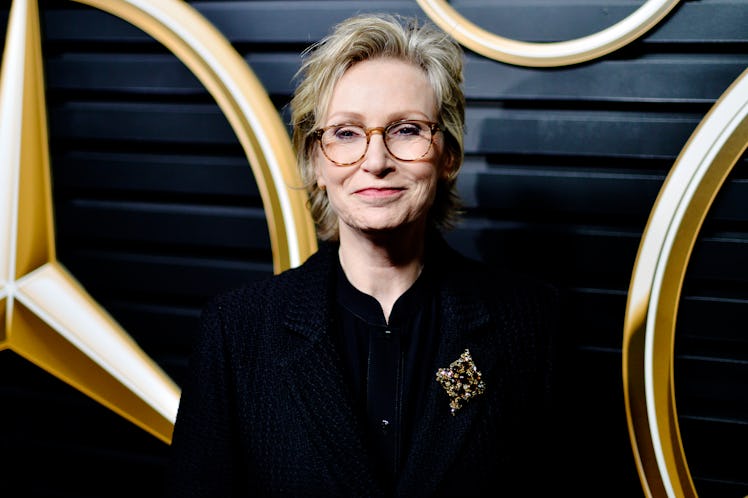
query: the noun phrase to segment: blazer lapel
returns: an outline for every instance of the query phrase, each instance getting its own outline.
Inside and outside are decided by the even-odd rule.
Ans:
[[[288,302],[292,303],[286,315],[285,326],[289,333],[298,336],[297,348],[279,365],[285,378],[285,384],[296,400],[302,420],[318,453],[315,457],[325,463],[342,496],[380,496],[379,487],[371,472],[370,457],[363,443],[363,433],[353,408],[352,398],[345,380],[341,362],[330,333],[332,310],[332,275],[334,254],[328,247],[306,273],[302,274],[294,295]]]
[[[309,436],[318,452],[318,458],[326,464],[332,477],[340,491],[339,496],[366,496],[377,495],[378,486],[371,473],[370,457],[363,444],[362,432],[353,409],[348,390],[340,371],[337,355],[325,344],[317,343],[302,357],[292,363],[285,365],[287,386],[297,401],[301,416],[299,420],[306,424]]]
[[[473,422],[486,407],[480,396],[468,401],[453,416],[449,405],[450,399],[442,386],[436,380],[436,373],[439,368],[449,367],[466,349],[470,350],[474,363],[486,379],[498,361],[493,348],[485,344],[493,334],[489,334],[494,328],[486,306],[478,299],[474,299],[468,289],[466,292],[442,292],[440,297],[441,313],[441,342],[433,364],[434,380],[428,387],[428,392],[422,420],[416,421],[411,447],[396,492],[396,496],[428,496],[434,492],[463,447],[468,432]],[[496,388],[488,383],[486,390]]]

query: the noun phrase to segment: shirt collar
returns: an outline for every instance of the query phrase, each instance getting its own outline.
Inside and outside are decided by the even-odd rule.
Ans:
[[[432,278],[431,265],[425,264],[421,273],[414,283],[395,302],[391,313],[389,323],[386,322],[381,306],[375,298],[359,290],[350,283],[338,259],[337,261],[337,283],[336,288],[337,302],[349,311],[370,325],[379,326],[399,326],[420,309],[433,294],[434,287],[428,283]]]

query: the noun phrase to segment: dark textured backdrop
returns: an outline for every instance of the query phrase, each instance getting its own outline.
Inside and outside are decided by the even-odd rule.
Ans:
[[[493,264],[511,266],[556,282],[569,298],[561,344],[565,357],[566,418],[571,494],[594,496],[642,496],[626,430],[621,377],[621,345],[626,293],[640,237],[662,181],[691,133],[716,99],[748,65],[748,3],[744,0],[683,1],[657,29],[625,49],[595,62],[559,69],[528,69],[501,64],[468,52],[466,70],[467,118],[466,161],[458,183],[468,209],[464,222],[448,238],[458,249]],[[110,15],[68,1],[50,0],[41,2],[56,223],[60,259],[177,382],[183,377],[200,307],[215,291],[272,273],[271,256],[262,206],[249,166],[225,118],[205,90],[175,57],[139,30]],[[743,157],[711,210],[689,266],[677,329],[676,394],[686,454],[701,497],[741,497],[748,494],[748,263],[748,171]],[[169,447],[8,351],[0,353],[0,483],[3,496],[36,497],[159,496]],[[327,31],[334,22],[362,10],[421,14],[414,1],[348,1],[192,1],[230,40],[255,71],[285,118],[300,51]],[[630,14],[643,0],[498,0],[453,2],[462,13],[500,35],[531,41],[556,41],[592,33]],[[4,34],[10,0],[0,0],[0,34]]]

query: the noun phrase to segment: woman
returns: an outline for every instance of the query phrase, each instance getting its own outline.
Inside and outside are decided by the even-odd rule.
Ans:
[[[216,298],[203,314],[203,330],[193,358],[191,376],[184,388],[173,440],[172,495],[177,496],[440,496],[494,494],[517,483],[527,490],[540,479],[521,480],[523,473],[544,474],[542,425],[537,425],[547,403],[548,347],[555,295],[548,288],[492,272],[450,250],[438,233],[451,227],[459,206],[454,183],[461,165],[464,104],[462,89],[462,55],[459,46],[436,28],[383,15],[365,15],[342,22],[331,35],[311,49],[300,71],[302,78],[292,102],[295,148],[321,242],[319,251],[298,268]]]

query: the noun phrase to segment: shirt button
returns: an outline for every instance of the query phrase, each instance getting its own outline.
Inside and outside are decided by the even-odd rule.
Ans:
[[[383,435],[387,435],[389,431],[389,427],[390,423],[388,420],[383,419],[380,423],[380,431],[381,431]]]

